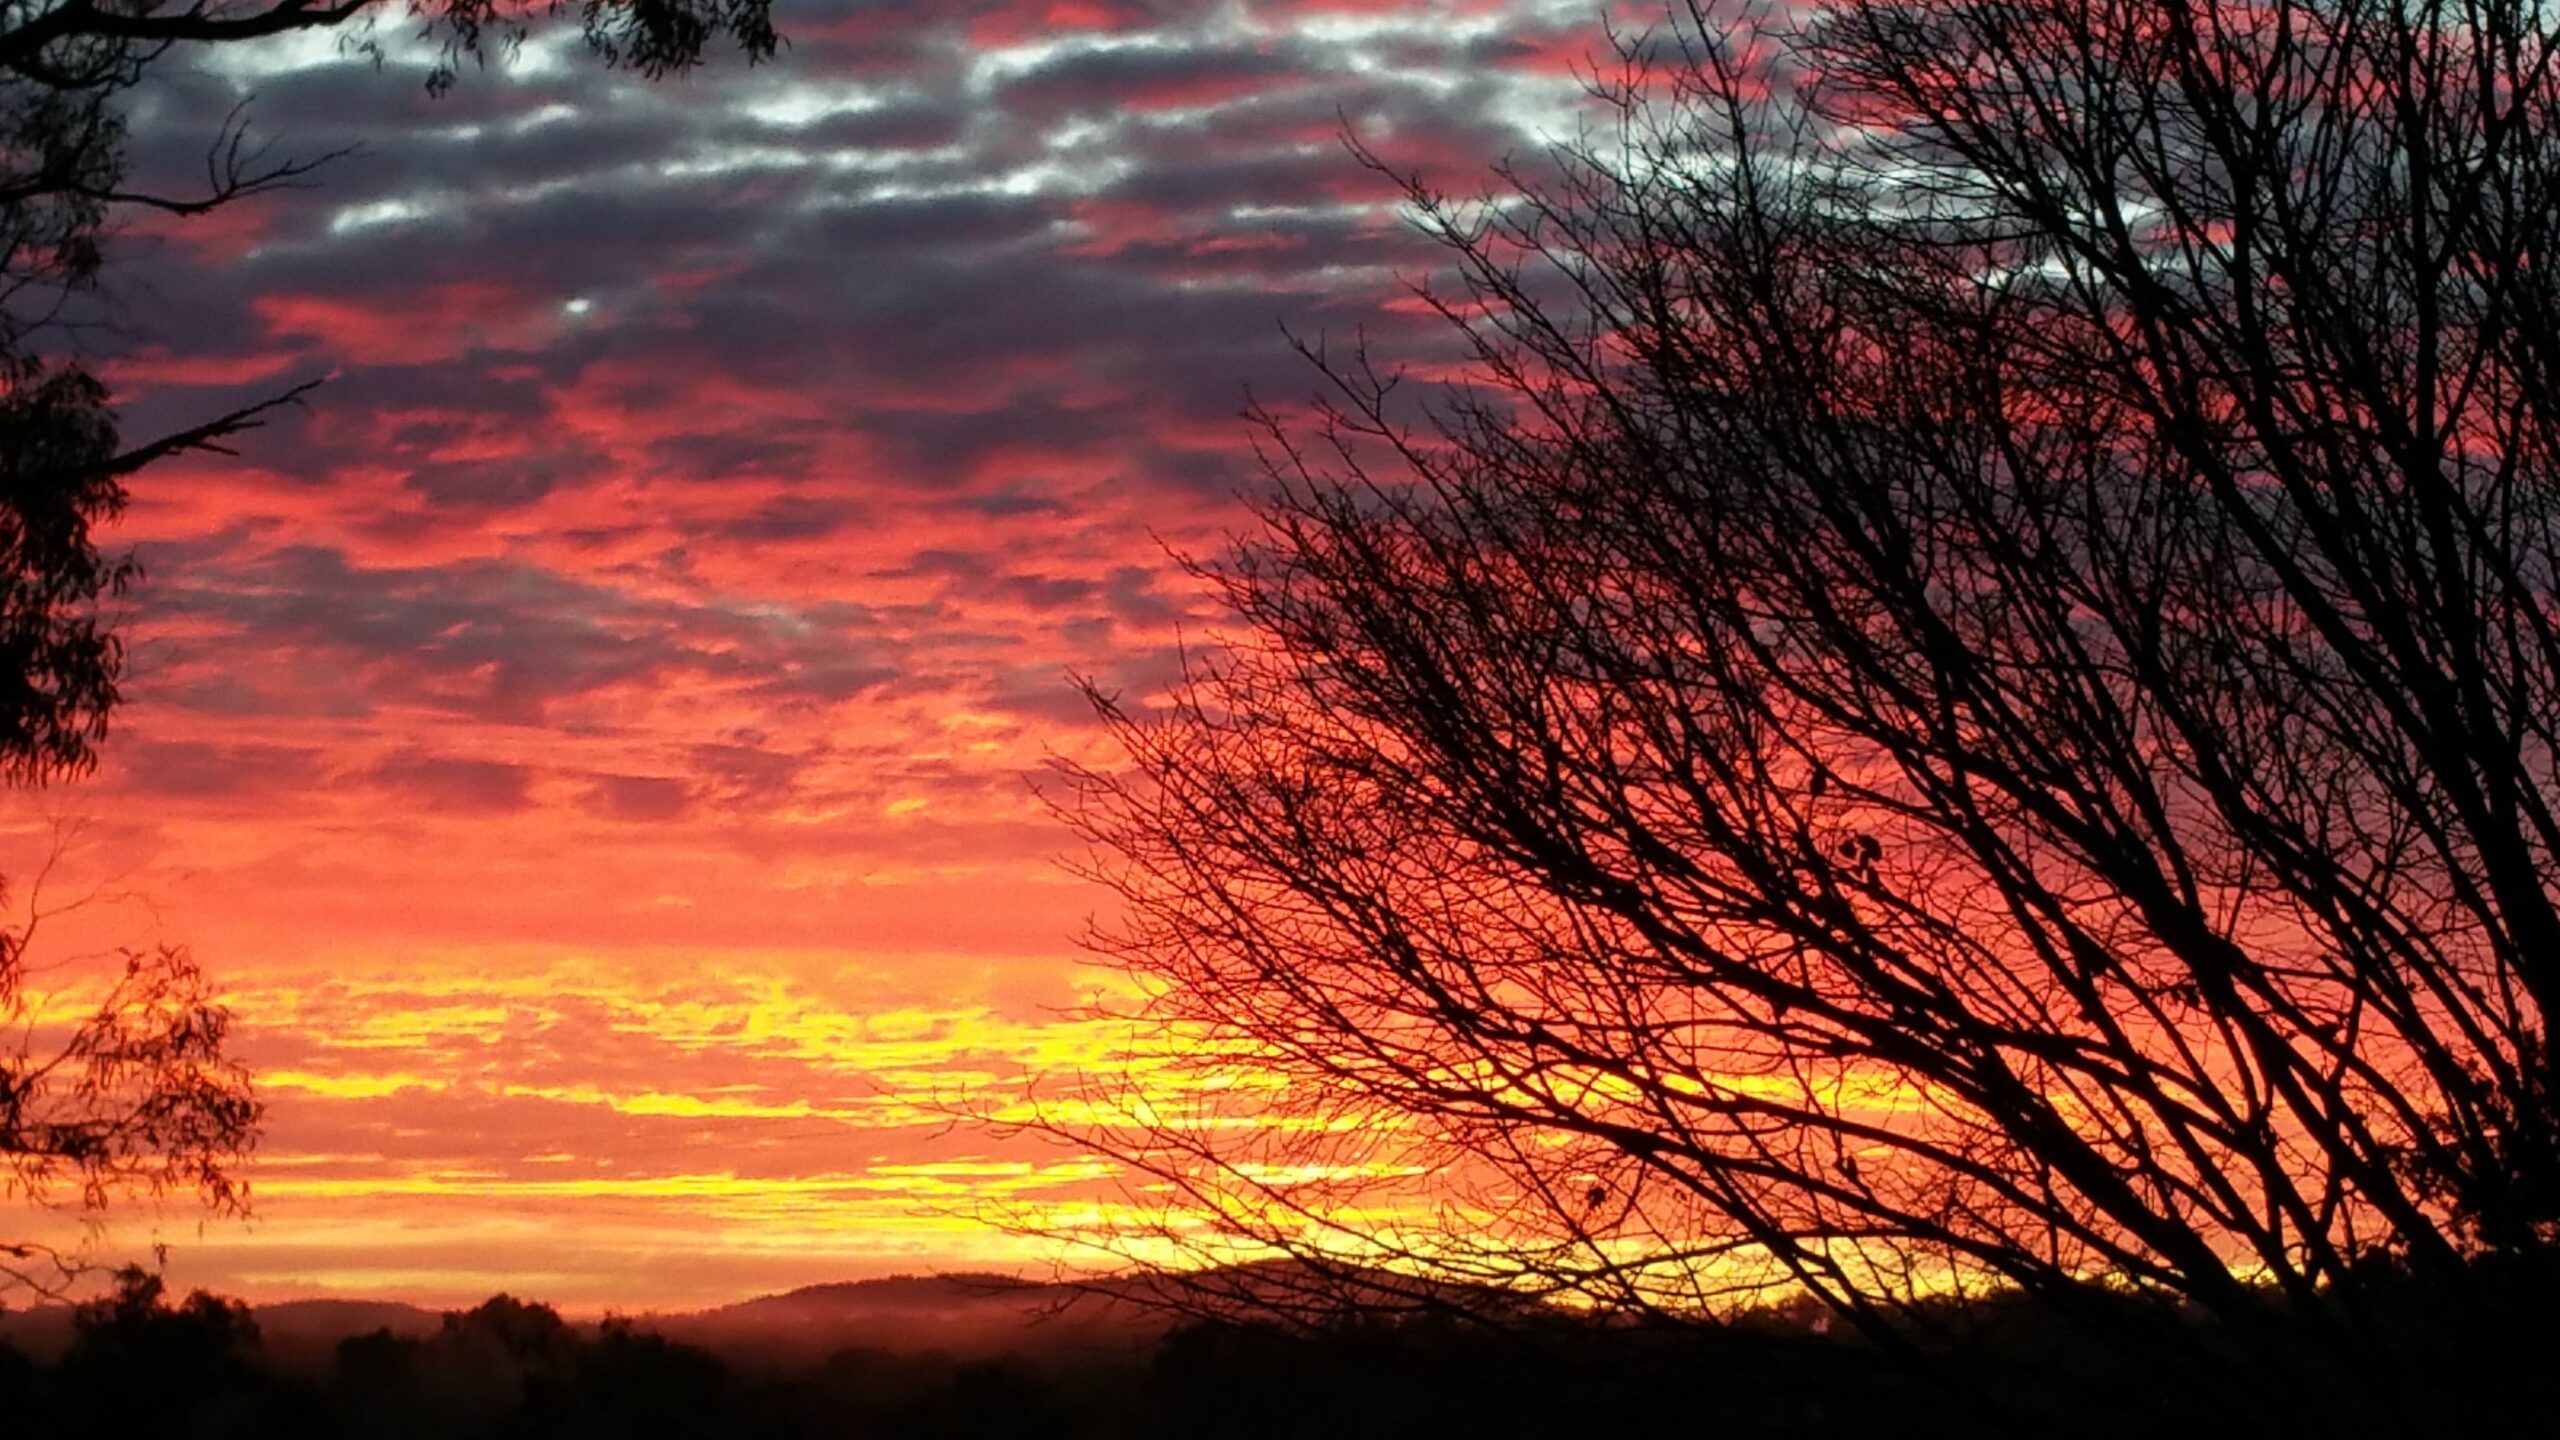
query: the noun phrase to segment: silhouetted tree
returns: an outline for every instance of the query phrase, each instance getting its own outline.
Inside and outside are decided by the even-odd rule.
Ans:
[[[2513,1393],[2511,1332],[2547,1335],[2560,1170],[2550,1018],[2560,1004],[2560,284],[2560,14],[2528,0],[1833,0],[1778,19],[1686,15],[1602,87],[1615,127],[1490,206],[1411,193],[1462,283],[1428,292],[1473,355],[1472,382],[1413,405],[1368,355],[1314,355],[1333,385],[1321,434],[1271,423],[1261,530],[1204,570],[1243,626],[1158,707],[1093,695],[1130,763],[1074,775],[1069,811],[1128,904],[1101,946],[1130,966],[1168,1037],[1125,1124],[1079,1130],[1214,1228],[1325,1265],[1388,1263],[1640,1310],[1684,1311],[1782,1279],[1897,1343],[1954,1291],[2018,1290],[2106,1335],[2307,1366],[2385,1402],[2422,1380]],[[2427,1347],[2396,1298],[2402,1287],[2459,1299],[2465,1341]]]
[[[439,90],[492,47],[508,47],[564,6],[511,0],[185,0],[0,0],[0,785],[34,784],[90,770],[121,692],[122,642],[99,611],[138,574],[132,559],[101,551],[95,530],[122,512],[131,474],[178,451],[218,448],[308,385],[137,445],[120,438],[108,388],[64,343],[63,305],[100,285],[109,225],[138,209],[194,216],[306,178],[312,164],[270,160],[237,113],[211,138],[204,189],[172,195],[127,184],[125,101],[151,68],[192,49],[383,20],[416,22],[442,49],[426,83]],[[24,933],[0,934],[0,1182],[0,1195],[45,1194],[56,1179],[75,1178],[81,1203],[93,1209],[119,1192],[191,1184],[218,1210],[243,1202],[228,1168],[244,1154],[259,1114],[242,1071],[222,1056],[228,1018],[183,950],[125,951],[104,998],[87,1018],[67,1025],[38,1019],[25,989]],[[775,51],[768,0],[586,0],[576,8],[587,42],[603,63],[657,77],[693,66],[723,36],[755,61]],[[22,1242],[0,1245],[0,1279],[51,1289],[75,1272],[78,1256]],[[382,53],[364,31],[355,47]]]
[[[112,1291],[77,1308],[72,1344],[56,1365],[55,1382],[60,1418],[75,1416],[109,1433],[137,1435],[251,1433],[242,1425],[222,1423],[260,1386],[254,1367],[260,1334],[245,1305],[198,1290],[176,1305],[167,1304],[164,1284],[158,1276],[132,1266],[118,1272]]]
[[[529,1426],[538,1434],[589,1437],[599,1440],[685,1440],[733,1426],[739,1418],[727,1369],[710,1353],[634,1327],[627,1319],[609,1319],[600,1325],[594,1339],[578,1351],[567,1382],[545,1398],[552,1415]]]
[[[1980,1415],[1930,1403],[1933,1389],[1855,1339],[1818,1335],[1776,1313],[1718,1331],[1554,1313],[1512,1328],[1431,1319],[1362,1317],[1317,1327],[1209,1322],[1161,1336],[1144,1351],[962,1360],[935,1351],[847,1350],[805,1369],[762,1335],[735,1333],[715,1352],[668,1340],[626,1321],[564,1326],[546,1308],[502,1299],[413,1339],[382,1331],[342,1340],[328,1363],[264,1345],[239,1305],[200,1294],[173,1306],[152,1276],[127,1271],[114,1295],[83,1308],[60,1356],[41,1362],[0,1347],[0,1410],[19,1431],[360,1440],[523,1440],[720,1434],[878,1440],[994,1440],[998,1437],[1390,1437],[1445,1433],[1497,1435],[1646,1434],[1711,1422],[1718,1435],[1802,1440],[1825,1436],[1981,1437]],[[2179,1389],[2103,1355],[2076,1355],[2054,1326],[2028,1322],[1967,1363],[2000,1385],[2033,1390],[2055,1365],[2096,1360],[2118,1384]],[[2035,1434],[2156,1435],[2112,1399],[2063,1411]],[[2178,1409],[2180,1435],[2261,1434],[2189,1395]]]
[[[262,1109],[244,1068],[225,1053],[230,1017],[188,951],[174,946],[124,950],[111,958],[103,992],[69,996],[81,1009],[71,1016],[43,1013],[64,995],[29,996],[20,964],[31,929],[0,930],[0,1020],[9,1037],[0,1044],[0,1195],[47,1203],[67,1192],[79,1210],[93,1215],[119,1196],[190,1194],[216,1214],[243,1210],[247,1195],[233,1173],[253,1143]],[[55,1295],[86,1268],[80,1247],[23,1239],[0,1244],[0,1291],[19,1288]]]

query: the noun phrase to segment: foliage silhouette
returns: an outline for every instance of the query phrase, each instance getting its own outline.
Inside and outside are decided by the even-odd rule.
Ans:
[[[226,1051],[230,1019],[198,965],[184,948],[126,949],[109,958],[104,991],[84,1000],[84,1013],[70,1023],[40,1015],[22,983],[22,966],[33,923],[0,931],[0,1021],[11,1034],[0,1054],[0,1197],[46,1203],[67,1188],[83,1213],[94,1214],[118,1196],[189,1194],[217,1215],[243,1211],[246,1194],[232,1172],[252,1146],[262,1110],[245,1071]],[[83,1249],[30,1240],[0,1243],[0,1289],[57,1295],[88,1267]]]
[[[1090,693],[1125,748],[1125,769],[1076,769],[1066,808],[1129,917],[1097,942],[1132,971],[1166,1045],[1107,1123],[1055,1126],[1131,1165],[1166,1223],[1118,1244],[1291,1254],[1310,1270],[1484,1281],[1625,1314],[1701,1314],[1781,1284],[1813,1294],[1883,1348],[1987,1312],[1947,1298],[2007,1294],[2298,1424],[2308,1396],[2423,1431],[2453,1372],[2494,1411],[2539,1384],[2503,1336],[2546,1336],[2560,1208],[2560,1093],[2548,1020],[2560,998],[2560,388],[2559,19],[2526,0],[1836,0],[1734,19],[1702,10],[1625,46],[1610,129],[1491,205],[1409,189],[1458,282],[1425,292],[1470,355],[1469,381],[1423,399],[1367,353],[1309,352],[1332,386],[1318,433],[1269,420],[1260,531],[1202,570],[1241,625],[1160,707]],[[2459,1344],[2407,1319],[2462,1314]]]
[[[775,1367],[753,1348],[721,1354],[670,1341],[631,1321],[568,1325],[547,1308],[501,1297],[411,1339],[383,1331],[342,1340],[331,1355],[298,1362],[262,1344],[257,1324],[234,1303],[199,1293],[174,1306],[151,1277],[134,1273],[111,1298],[83,1309],[64,1353],[35,1360],[0,1347],[0,1410],[32,1434],[78,1424],[110,1433],[363,1440],[567,1440],[720,1434],[889,1440],[993,1440],[1234,1436],[1265,1440],[1464,1434],[1650,1433],[1710,1425],[1720,1435],[1790,1440],[1835,1436],[1969,1437],[2002,1432],[1980,1409],[1946,1403],[1955,1382],[2004,1398],[2023,1435],[2154,1436],[2166,1425],[2199,1437],[2266,1433],[2175,1373],[2129,1364],[2121,1353],[2077,1343],[2048,1310],[2016,1298],[1976,1314],[1969,1347],[1934,1352],[1932,1374],[1919,1377],[1852,1333],[1816,1334],[1801,1311],[1749,1310],[1724,1329],[1551,1313],[1531,1323],[1487,1327],[1453,1317],[1347,1321],[1309,1329],[1220,1320],[1179,1328],[1140,1355],[960,1360],[934,1352],[848,1349],[811,1366]],[[2456,1411],[2487,1433],[2529,1433],[2536,1414]],[[2319,1432],[2348,1437],[2391,1432],[2368,1415]]]

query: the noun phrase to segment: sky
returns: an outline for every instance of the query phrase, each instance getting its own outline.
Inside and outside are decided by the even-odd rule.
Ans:
[[[95,778],[8,800],[10,903],[44,910],[38,957],[175,940],[219,977],[269,1108],[247,1223],[126,1206],[103,1237],[110,1250],[167,1243],[172,1278],[262,1300],[335,1293],[463,1305],[502,1289],[579,1309],[681,1307],[883,1272],[1047,1266],[1059,1252],[988,1224],[990,1213],[1075,1213],[1114,1194],[1113,1179],[1069,1147],[951,1122],[953,1107],[1000,1111],[1117,1043],[1075,1008],[1113,980],[1076,942],[1105,904],[1038,788],[1050,758],[1110,761],[1072,676],[1143,696],[1221,622],[1171,557],[1215,553],[1257,481],[1246,398],[1288,409],[1318,388],[1283,328],[1428,360],[1447,340],[1406,288],[1433,260],[1342,136],[1461,192],[1575,124],[1579,65],[1605,42],[1595,1],[779,0],[783,54],[656,85],[601,70],[561,31],[433,99],[396,27],[381,67],[308,35],[164,65],[134,98],[142,175],[200,178],[204,141],[239,103],[280,156],[358,149],[300,187],[185,222],[134,224],[112,250],[111,327],[89,338],[138,438],[319,378],[323,387],[238,448],[144,471],[116,534],[148,572],[127,603],[130,691]]]

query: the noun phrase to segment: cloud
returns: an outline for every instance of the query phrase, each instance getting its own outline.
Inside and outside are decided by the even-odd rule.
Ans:
[[[466,1300],[494,1265],[524,1266],[554,1292],[642,1303],[733,1294],[741,1249],[801,1243],[848,1266],[968,1263],[1010,1244],[898,1205],[900,1193],[966,1200],[970,1138],[926,1142],[920,1100],[939,1087],[1006,1086],[1075,1050],[1052,1012],[1084,981],[1071,938],[1102,901],[1054,865],[1065,843],[1032,788],[1053,755],[1109,760],[1071,674],[1143,693],[1218,619],[1166,552],[1214,553],[1260,480],[1240,413],[1249,396],[1285,408],[1318,387],[1283,335],[1364,337],[1382,353],[1447,366],[1452,339],[1399,296],[1444,258],[1402,224],[1398,185],[1345,153],[1345,125],[1385,162],[1466,192],[1571,116],[1581,27],[1536,4],[1136,0],[888,0],[793,9],[784,56],[653,87],[582,64],[553,40],[430,101],[412,74],[305,47],[227,51],[218,66],[159,73],[135,118],[137,174],[178,187],[202,174],[202,142],[244,95],[259,131],[296,155],[361,147],[318,180],[197,222],[140,222],[117,243],[113,375],[136,437],[324,376],[309,404],[247,437],[238,462],[200,456],[145,472],[124,530],[151,576],[133,600],[134,693],[95,787],[68,797],[103,813],[99,860],[236,986],[243,1030],[277,1078],[263,1230],[209,1241],[214,1279],[281,1287],[294,1274]],[[616,1245],[674,1257],[651,1295],[629,1291]],[[361,969],[399,983],[303,984]]]
[[[364,778],[392,795],[397,802],[437,812],[475,815],[498,814],[526,809],[532,804],[529,792],[530,774],[525,767],[499,762],[404,752],[374,763],[364,774]]]
[[[603,775],[595,777],[588,796],[590,810],[606,818],[633,823],[655,823],[679,819],[689,811],[693,802],[692,785],[683,778],[655,776]]]

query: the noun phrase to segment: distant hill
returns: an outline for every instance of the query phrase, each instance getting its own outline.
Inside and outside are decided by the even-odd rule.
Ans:
[[[1305,1314],[1352,1295],[1367,1314],[1383,1313],[1437,1301],[1485,1307],[1487,1295],[1441,1287],[1425,1291],[1386,1277],[1343,1285],[1276,1262],[1171,1276],[1065,1283],[981,1273],[906,1275],[813,1285],[698,1311],[639,1314],[630,1323],[755,1368],[799,1368],[840,1350],[865,1349],[908,1354],[939,1351],[962,1361],[1005,1354],[1062,1362],[1133,1356],[1189,1315],[1244,1310]],[[407,1339],[433,1334],[445,1321],[445,1313],[404,1303],[307,1298],[252,1307],[265,1349],[279,1362],[297,1368],[325,1364],[340,1340],[384,1330]],[[0,1314],[0,1343],[40,1359],[55,1356],[70,1342],[72,1312],[63,1305]]]
[[[299,1367],[325,1364],[342,1339],[384,1330],[403,1338],[417,1338],[434,1333],[443,1323],[443,1312],[404,1303],[322,1298],[274,1303],[252,1308],[264,1348],[280,1363]]]
[[[0,1312],[0,1344],[39,1359],[49,1359],[59,1354],[69,1341],[71,1331],[69,1307],[47,1305],[28,1309]]]
[[[443,1312],[403,1303],[323,1298],[289,1301],[252,1307],[264,1347],[283,1361],[325,1360],[340,1339],[384,1330],[409,1339],[433,1333],[443,1322]],[[66,1305],[45,1305],[0,1313],[0,1344],[39,1359],[52,1359],[68,1346],[72,1335],[72,1308]]]
[[[1057,1284],[997,1275],[963,1273],[885,1278],[815,1285],[698,1312],[635,1317],[635,1323],[741,1361],[795,1366],[840,1349],[865,1348],[899,1352],[942,1351],[961,1358],[1011,1352],[1056,1358],[1136,1351],[1164,1332],[1172,1321],[1159,1310]]]
[[[1168,1328],[1169,1318],[1148,1308],[1081,1294],[1072,1287],[988,1274],[939,1274],[820,1284],[695,1312],[649,1313],[629,1317],[633,1324],[752,1365],[804,1365],[835,1351],[857,1347],[900,1352],[941,1351],[962,1359],[1014,1353],[1062,1359],[1134,1352]],[[252,1307],[264,1348],[279,1362],[296,1367],[325,1363],[340,1340],[385,1330],[404,1339],[430,1335],[444,1323],[446,1312],[403,1303],[340,1299],[304,1299]],[[73,1335],[71,1306],[46,1305],[0,1313],[0,1344],[45,1361],[60,1355]]]

